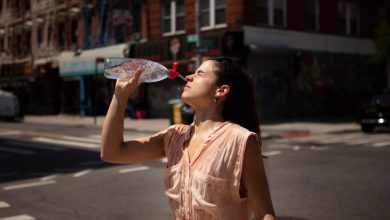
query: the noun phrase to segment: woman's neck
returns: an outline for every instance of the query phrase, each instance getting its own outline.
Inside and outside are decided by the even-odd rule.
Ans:
[[[211,111],[196,111],[196,114],[194,124],[195,133],[200,133],[207,132],[214,129],[217,126],[225,121],[220,113],[215,112]]]

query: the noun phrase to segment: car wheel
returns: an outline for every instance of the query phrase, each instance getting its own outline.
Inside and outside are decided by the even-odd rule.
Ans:
[[[362,131],[366,133],[372,133],[374,130],[374,126],[372,125],[361,125]]]

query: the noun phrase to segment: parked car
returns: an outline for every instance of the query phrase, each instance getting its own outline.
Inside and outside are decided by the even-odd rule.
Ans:
[[[362,131],[369,133],[373,132],[376,127],[383,126],[390,126],[390,94],[387,90],[383,92],[375,94],[370,97],[369,101],[366,105],[361,108],[358,114],[358,123],[360,123]]]
[[[2,118],[8,120],[17,121],[21,121],[23,118],[23,114],[20,108],[19,101],[16,95],[13,93],[1,90],[0,91],[0,118]]]

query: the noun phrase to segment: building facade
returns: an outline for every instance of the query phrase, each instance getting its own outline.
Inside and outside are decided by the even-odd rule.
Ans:
[[[370,58],[375,51],[374,32],[380,22],[389,20],[389,3],[383,0],[200,0],[200,36],[196,36],[195,0],[134,0],[130,1],[78,0],[1,0],[0,7],[0,88],[15,91],[21,97],[26,113],[39,113],[104,114],[111,98],[114,82],[104,78],[101,58],[108,56],[133,57],[149,59],[170,66],[173,61],[180,61],[179,71],[185,74],[194,72],[197,52],[202,53],[203,58],[222,56],[230,56],[249,70],[256,83],[262,117],[268,119],[328,115],[347,115],[358,105],[360,95],[369,90],[388,87],[387,81],[389,77],[384,74],[383,66],[371,63]],[[170,113],[168,101],[180,97],[181,81],[165,80],[154,84],[143,84],[138,92],[129,101],[132,108],[146,111],[150,117],[167,117]],[[197,49],[195,42],[200,37],[201,47]]]

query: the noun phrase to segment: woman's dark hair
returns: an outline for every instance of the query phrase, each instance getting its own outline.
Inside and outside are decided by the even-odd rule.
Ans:
[[[210,60],[215,61],[218,68],[216,73],[217,77],[216,83],[218,86],[225,85],[229,85],[230,90],[223,104],[222,115],[224,119],[240,125],[257,134],[260,135],[259,121],[259,117],[256,104],[255,97],[254,83],[253,82],[252,76],[230,58],[220,57],[209,59]]]

